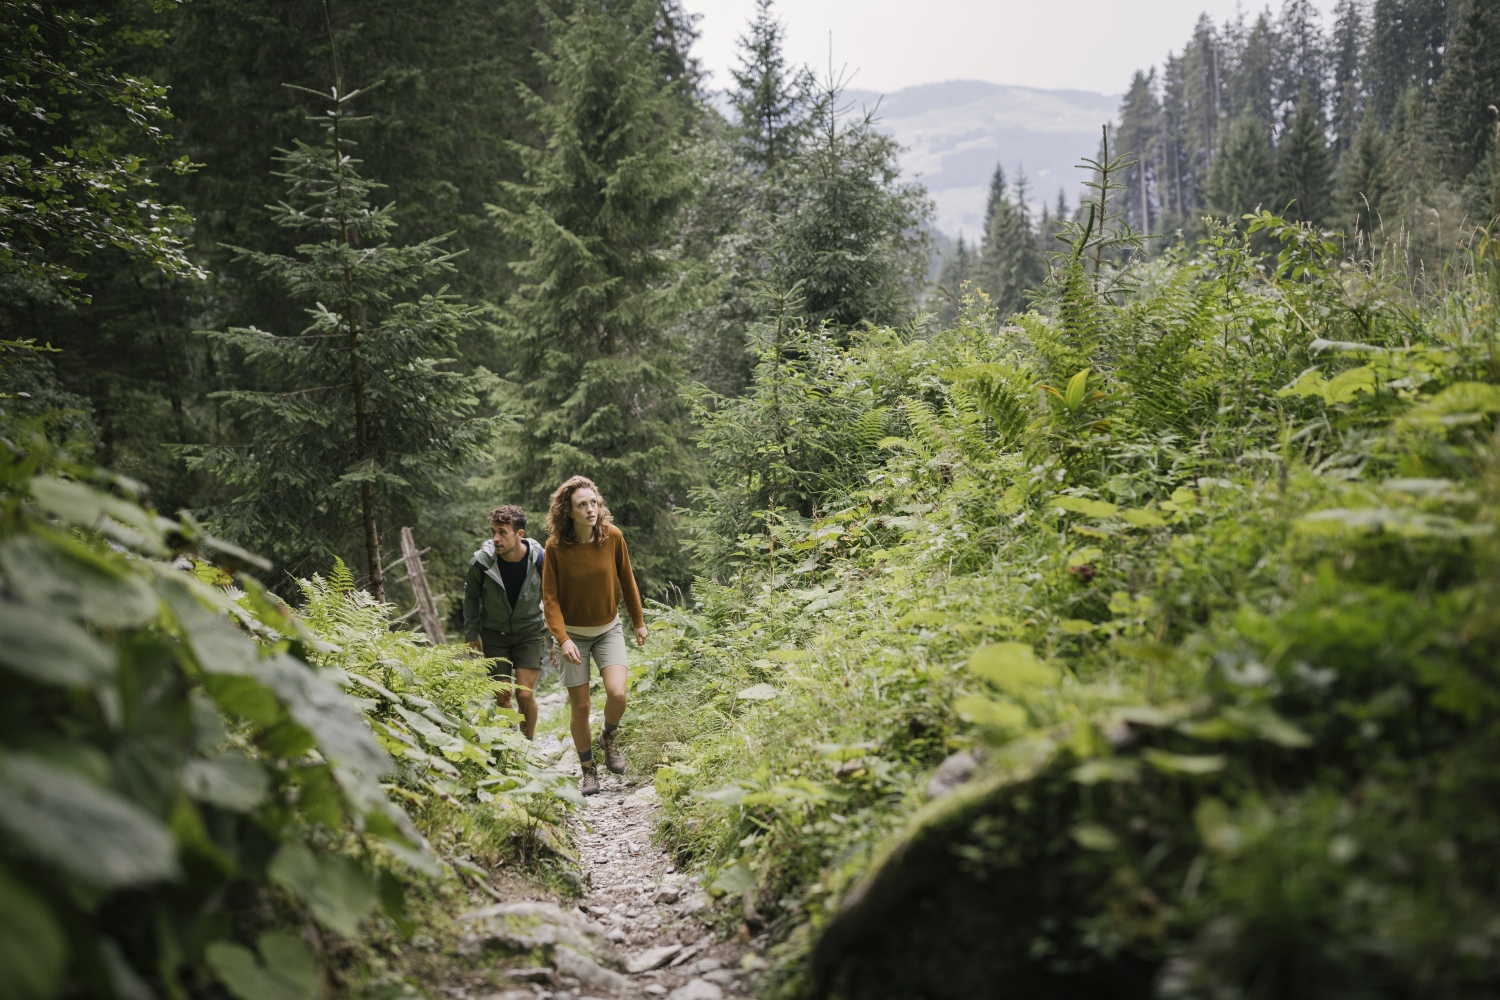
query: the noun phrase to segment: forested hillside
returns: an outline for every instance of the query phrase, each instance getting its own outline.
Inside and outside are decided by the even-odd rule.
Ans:
[[[1326,27],[1311,2],[1287,2],[1278,10],[1246,11],[1221,26],[1202,16],[1191,37],[1164,64],[1136,74],[1125,94],[1112,143],[1130,162],[1121,177],[1120,212],[1124,221],[1147,239],[1148,256],[1204,237],[1204,218],[1236,219],[1261,208],[1343,234],[1356,257],[1399,240],[1413,261],[1440,260],[1500,211],[1500,164],[1494,151],[1494,96],[1500,92],[1500,65],[1494,54],[1500,16],[1492,4],[1462,0],[1340,0]],[[948,257],[940,282],[951,302],[965,277],[979,283],[1003,312],[1024,307],[1026,292],[1039,286],[1058,216],[1075,217],[1078,210],[1065,202],[1033,219],[1027,201],[1051,203],[1050,193],[1024,195],[1022,179],[997,166],[980,246],[967,245]],[[1017,238],[1018,225],[1036,236]]]
[[[778,10],[759,0],[722,100],[693,57],[695,22],[674,0],[412,4],[296,0],[0,3],[0,997],[261,1000],[668,993],[689,1000],[751,990],[766,997],[1479,997],[1500,990],[1500,871],[1495,864],[1500,468],[1500,1],[1342,0],[1326,27],[1303,0],[1197,29],[1165,66],[1138,74],[1097,149],[1079,149],[1084,198],[1033,213],[1024,175],[995,166],[980,242],[959,241],[930,282],[932,203],[842,82],[787,63]],[[528,742],[503,682],[462,641],[464,576],[494,506],[520,504],[540,537],[550,491],[577,473],[595,481],[629,545],[652,636],[630,655],[625,770],[608,790],[653,825],[660,870],[579,794],[564,711]]]

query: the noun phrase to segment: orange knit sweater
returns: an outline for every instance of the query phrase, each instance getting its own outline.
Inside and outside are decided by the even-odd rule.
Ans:
[[[567,641],[566,625],[593,627],[607,624],[617,615],[622,593],[634,627],[642,627],[644,623],[641,599],[633,574],[624,537],[617,527],[610,525],[603,544],[584,543],[564,544],[554,537],[546,542],[542,579],[544,613],[547,626],[559,643]]]

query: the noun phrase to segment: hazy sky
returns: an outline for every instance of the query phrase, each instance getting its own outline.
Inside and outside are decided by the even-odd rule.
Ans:
[[[828,65],[830,29],[834,67],[847,66],[856,88],[887,92],[915,84],[964,79],[1047,88],[1070,88],[1122,94],[1134,69],[1160,63],[1168,50],[1179,50],[1200,13],[1206,11],[1216,22],[1235,15],[1236,0],[781,0],[775,8],[787,29],[786,53],[793,62],[810,64],[821,73]],[[754,0],[683,0],[687,10],[702,15],[697,54],[713,73],[712,86],[722,89],[732,83],[727,70],[737,64],[734,48],[754,9]],[[1334,0],[1316,0],[1326,17]],[[1246,11],[1260,10],[1262,3],[1246,2]]]

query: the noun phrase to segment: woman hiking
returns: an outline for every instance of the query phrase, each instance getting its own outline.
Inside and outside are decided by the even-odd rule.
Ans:
[[[549,536],[543,561],[542,592],[546,625],[562,649],[562,680],[569,693],[571,731],[582,769],[580,791],[587,796],[600,791],[590,724],[590,660],[597,664],[606,692],[604,720],[600,741],[608,768],[617,775],[626,772],[626,760],[618,745],[618,727],[626,707],[627,649],[618,610],[622,595],[631,618],[636,645],[643,645],[647,638],[640,596],[631,568],[626,544],[594,482],[578,475],[563,483],[551,496],[548,517]]]

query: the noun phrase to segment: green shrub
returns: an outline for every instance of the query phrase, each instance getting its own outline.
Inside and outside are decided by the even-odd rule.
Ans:
[[[0,648],[0,876],[6,958],[0,965],[4,995],[30,999],[67,992],[134,999],[153,989],[175,997],[201,992],[214,977],[243,1000],[314,996],[324,933],[351,937],[375,912],[402,919],[401,867],[436,870],[422,834],[380,786],[392,764],[360,713],[328,673],[312,665],[320,642],[250,577],[238,574],[239,602],[189,570],[191,555],[241,567],[256,560],[202,533],[190,519],[166,520],[138,502],[134,483],[83,468],[49,469],[41,444],[29,451],[0,447],[0,571],[4,577]],[[310,939],[278,932],[301,921],[310,915]]]
[[[1494,828],[1494,631],[1496,342],[1493,246],[1480,244],[1470,279],[1424,300],[1339,257],[1326,237],[1263,215],[1250,227],[1280,241],[1280,257],[1262,261],[1241,238],[1216,232],[1200,252],[1138,271],[1130,294],[1093,302],[1087,327],[1033,313],[1001,328],[972,309],[951,331],[908,344],[873,333],[839,358],[842,396],[888,406],[901,428],[863,472],[814,497],[815,517],[750,534],[687,608],[657,612],[670,647],[635,670],[639,746],[658,760],[664,840],[726,893],[744,893],[782,947],[778,988],[795,995],[966,996],[1003,977],[1019,992],[1171,996],[1478,995],[1500,980],[1492,934],[1500,883],[1484,844]],[[923,781],[943,754],[968,747],[985,759],[966,790],[924,806]]]
[[[390,631],[391,609],[354,590],[346,570],[304,583],[305,606],[295,615],[241,569],[263,566],[256,558],[202,532],[189,518],[165,519],[140,502],[138,486],[123,478],[50,459],[40,441],[27,452],[6,443],[0,456],[0,838],[0,994],[20,1000],[72,995],[122,998],[202,995],[217,982],[238,1000],[312,1000],[323,988],[325,970],[346,961],[349,943],[374,930],[408,937],[414,930],[403,887],[444,877],[437,855],[484,883],[481,862],[510,854],[569,856],[561,824],[577,797],[566,778],[545,768],[511,725],[517,714],[496,707],[486,666],[461,646],[433,648],[412,633]]]

